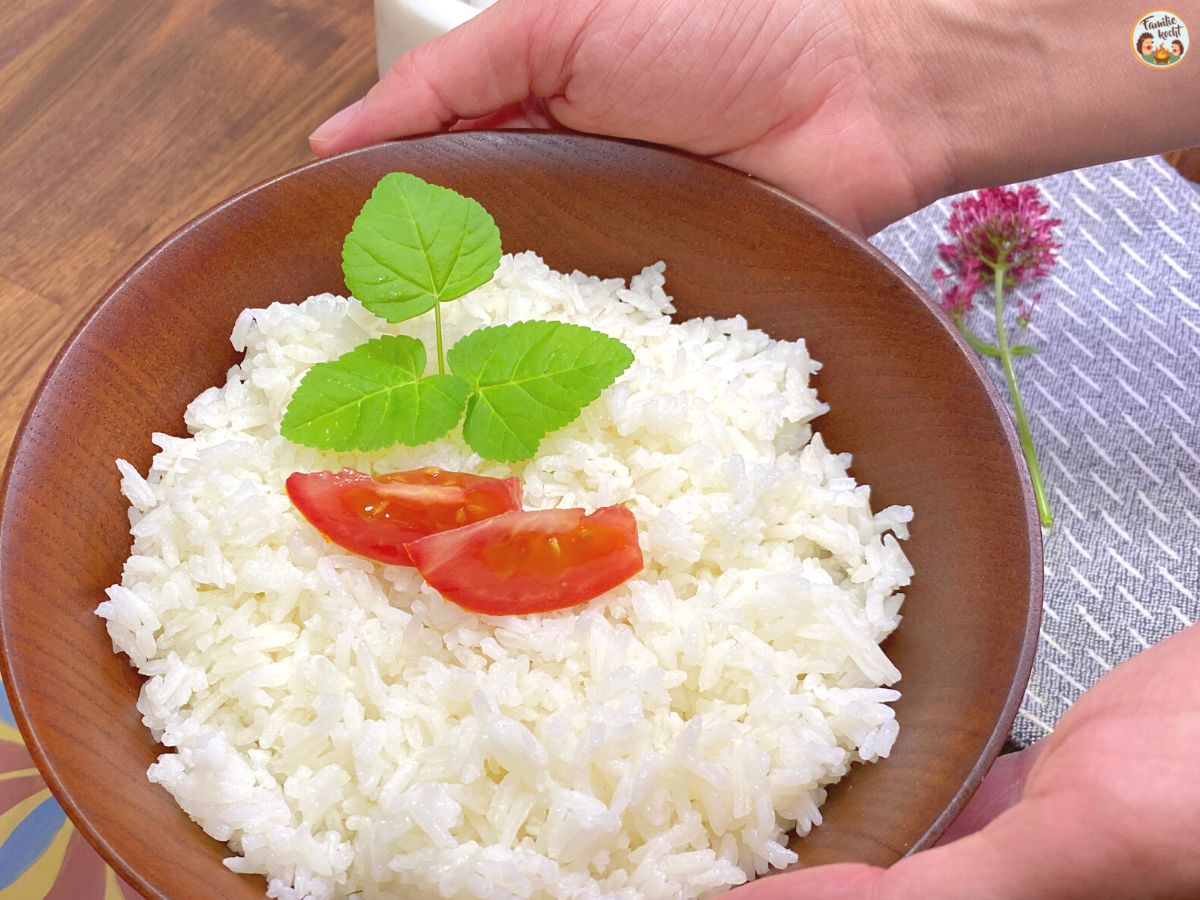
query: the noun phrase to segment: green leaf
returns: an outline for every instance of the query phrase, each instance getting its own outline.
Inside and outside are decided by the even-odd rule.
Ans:
[[[359,346],[335,360],[314,365],[304,377],[293,396],[281,424],[281,435],[294,442],[312,447],[340,451],[382,449],[396,444],[419,445],[442,437],[459,422],[467,401],[468,383],[455,375],[421,376],[426,366],[426,352],[422,342],[407,336],[384,336]]]
[[[428,183],[415,176],[397,172],[382,177],[364,206],[343,244],[343,269],[347,287],[367,309],[390,322],[401,322],[431,310],[437,302],[456,299],[490,280],[499,263],[501,252],[500,234],[492,218],[480,204],[449,189]]]
[[[468,445],[484,458],[497,461],[515,461],[531,458],[545,435],[568,424],[633,362],[633,354],[622,342],[584,326],[548,321],[528,321],[476,330],[459,341],[446,355],[451,370],[469,383],[471,394],[462,433]]]

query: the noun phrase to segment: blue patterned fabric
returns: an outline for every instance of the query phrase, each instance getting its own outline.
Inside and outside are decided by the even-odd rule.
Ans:
[[[1061,258],[1051,275],[1033,287],[1042,297],[1024,340],[1044,351],[1018,360],[1018,374],[1056,519],[1056,527],[1045,539],[1045,603],[1041,639],[1032,676],[1012,737],[1020,745],[1045,737],[1074,700],[1113,666],[1196,620],[1200,613],[1200,193],[1158,158],[1119,162],[1037,180],[1060,220]],[[872,241],[934,295],[932,273],[951,203],[945,199],[883,230]],[[970,312],[969,324],[986,340],[995,338],[989,311]],[[999,365],[989,359],[986,364],[1004,396],[1008,396]]]

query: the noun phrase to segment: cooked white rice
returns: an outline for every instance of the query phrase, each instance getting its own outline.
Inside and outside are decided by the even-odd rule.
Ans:
[[[661,263],[624,282],[555,273],[530,253],[504,258],[495,281],[444,308],[448,340],[485,325],[535,317],[581,322],[620,338],[636,352],[634,366],[572,425],[546,438],[536,459],[514,466],[482,462],[454,435],[433,445],[369,454],[328,454],[288,443],[277,432],[287,402],[307,368],[384,333],[412,333],[432,343],[432,321],[389,326],[351,301],[329,295],[242,313],[231,338],[246,360],[187,408],[188,439],[154,434],[159,451],[146,478],[119,460],[135,543],[121,579],[98,609],[115,644],[147,678],[137,706],[165,752],[148,771],[206,831],[235,850],[229,869],[266,875],[270,897],[695,897],[792,863],[788,832],[817,826],[826,789],[855,763],[886,757],[899,731],[891,707],[899,674],[877,645],[894,629],[911,568],[893,536],[906,537],[909,508],[869,509],[869,488],[847,475],[848,456],[831,454],[807,423],[824,410],[807,381],[816,368],[803,343],[775,342],[739,318],[671,323]],[[329,544],[291,507],[282,484],[292,471],[352,468],[381,472],[431,466],[522,478],[527,508],[628,504],[636,515],[648,566],[640,576],[585,606],[540,616],[483,618],[445,601],[412,569],[379,565]]]

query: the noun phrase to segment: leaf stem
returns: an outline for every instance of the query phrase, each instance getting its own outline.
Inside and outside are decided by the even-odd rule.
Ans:
[[[439,375],[445,375],[445,370],[443,340],[442,321],[440,309],[441,304],[440,301],[434,304],[435,318],[436,344]]]
[[[1000,265],[995,268],[995,319],[999,357],[1003,368],[1013,407],[1021,445],[1029,470],[1041,524],[1048,529],[1053,526],[1053,520],[1028,421],[1019,390],[1013,365],[1013,353],[1009,345],[1003,314],[1004,282],[1005,266]]]
[[[980,354],[991,357],[1000,357],[1000,352],[998,348],[979,337],[967,323],[961,312],[952,315],[958,329],[970,346]],[[1024,344],[1010,346],[1012,356],[1028,355],[1041,352],[1040,348]]]
[[[999,349],[980,338],[970,327],[961,313],[955,313],[954,319],[959,331],[971,347],[979,353],[987,356],[996,357],[1000,355]]]

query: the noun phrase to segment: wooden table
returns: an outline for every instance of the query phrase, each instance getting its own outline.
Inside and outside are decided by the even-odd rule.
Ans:
[[[0,301],[0,459],[4,458],[29,397],[60,344],[101,292],[145,252],[181,224],[223,198],[310,158],[306,135],[328,115],[360,96],[375,80],[373,9],[368,0],[0,0]]]
[[[374,80],[373,15],[367,0],[0,0],[0,305],[0,459],[4,458],[28,398],[60,344],[100,293],[148,249],[188,219],[228,195],[310,158],[305,136],[329,114],[361,95]],[[1200,181],[1200,150],[1172,161]]]

